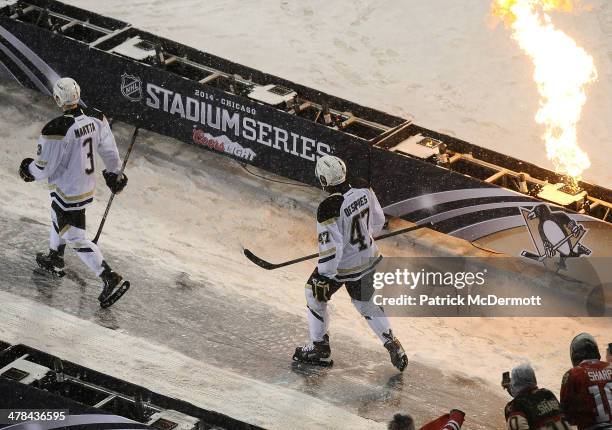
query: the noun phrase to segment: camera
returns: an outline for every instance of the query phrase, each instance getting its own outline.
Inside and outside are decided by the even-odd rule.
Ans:
[[[508,372],[503,372],[502,377],[501,385],[504,389],[508,390],[511,384],[511,381],[510,372],[506,371]]]

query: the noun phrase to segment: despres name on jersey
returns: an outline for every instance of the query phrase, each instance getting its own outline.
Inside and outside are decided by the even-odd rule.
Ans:
[[[353,213],[357,211],[362,207],[368,204],[368,200],[366,195],[363,195],[362,197],[356,200],[352,203],[346,207],[344,209],[345,216],[348,217],[352,215]]]

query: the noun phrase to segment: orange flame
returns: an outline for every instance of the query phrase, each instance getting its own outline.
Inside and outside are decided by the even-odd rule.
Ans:
[[[532,60],[535,68],[533,77],[536,83],[540,97],[540,107],[535,116],[535,121],[545,127],[543,138],[546,144],[547,156],[553,163],[557,172],[568,177],[575,186],[583,171],[591,165],[588,156],[579,146],[577,140],[577,127],[586,98],[585,86],[597,80],[597,72],[592,57],[569,36],[562,31],[555,28],[547,12],[553,10],[569,12],[580,6],[579,0],[493,0],[492,11],[494,15],[504,20],[505,24],[513,30],[512,37]]]

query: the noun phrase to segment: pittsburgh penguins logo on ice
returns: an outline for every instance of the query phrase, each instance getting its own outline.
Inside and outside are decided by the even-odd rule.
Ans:
[[[581,242],[587,232],[586,228],[570,218],[568,214],[562,211],[552,211],[547,204],[539,204],[530,209],[520,208],[526,226],[536,249],[537,253],[525,250],[521,251],[521,256],[541,262],[559,256],[559,268],[566,269],[565,259],[591,254],[591,250],[585,246]]]
[[[142,92],[142,80],[138,77],[124,72],[121,76],[122,79],[121,84],[121,91],[124,97],[128,99],[133,102],[137,102],[142,100],[143,93]]]

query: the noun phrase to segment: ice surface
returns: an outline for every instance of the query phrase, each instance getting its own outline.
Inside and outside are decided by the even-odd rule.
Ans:
[[[504,397],[498,385],[500,373],[522,360],[531,358],[541,383],[558,392],[561,376],[569,364],[566,347],[577,332],[589,331],[602,340],[612,338],[611,321],[567,319],[489,319],[395,318],[392,323],[413,364],[401,378],[390,365],[386,351],[354,310],[346,293],[338,293],[331,303],[332,335],[336,365],[326,376],[309,376],[291,369],[290,358],[294,347],[307,340],[303,286],[312,266],[309,262],[271,272],[258,269],[243,257],[240,246],[247,246],[274,261],[310,253],[315,249],[314,211],[322,194],[315,189],[268,182],[249,175],[234,162],[222,156],[142,131],[126,170],[131,182],[115,201],[100,242],[109,264],[133,280],[133,287],[115,307],[105,311],[98,310],[96,280],[76,257],[69,255],[67,277],[59,282],[34,274],[34,252],[47,248],[49,197],[43,184],[24,184],[16,173],[21,158],[34,154],[40,126],[58,112],[50,99],[7,82],[0,85],[0,131],[3,155],[0,161],[0,197],[4,203],[0,212],[0,243],[2,247],[0,290],[46,305],[91,323],[140,339],[139,345],[159,345],[222,370],[264,383],[311,395],[354,414],[382,421],[398,411],[411,411],[421,423],[457,406],[469,411],[471,428],[499,428]],[[4,324],[9,314],[0,315],[1,336],[38,345],[56,343],[38,329],[23,329],[54,324],[43,309],[32,305],[32,310],[16,308],[14,312],[21,325]],[[450,253],[460,243],[447,238],[432,246],[432,237],[419,241],[426,231],[380,243],[384,255],[418,255],[423,252]],[[58,354],[69,350],[71,360],[89,362],[88,344],[74,349],[89,337],[85,328],[82,335],[71,336],[75,343],[55,346]],[[100,177],[96,202],[88,211],[88,227],[92,236],[109,194]],[[109,362],[95,361],[96,369],[119,376],[117,363],[129,368],[125,371],[136,378],[141,365],[127,358]],[[115,132],[123,155],[132,129],[116,123]],[[186,380],[169,375],[157,378],[165,393]],[[21,299],[4,293],[3,303],[23,303]],[[63,324],[48,328],[62,331]],[[255,417],[260,409],[248,411]]]
[[[0,132],[5,155],[0,162],[0,196],[6,203],[0,211],[0,242],[5,251],[0,259],[2,302],[8,308],[0,317],[0,338],[53,348],[54,353],[119,377],[135,378],[147,387],[148,364],[133,354],[135,349],[158,345],[210,366],[205,377],[214,379],[214,369],[244,378],[246,397],[240,416],[272,428],[283,428],[279,414],[284,407],[292,428],[312,428],[316,422],[307,399],[320,406],[320,401],[342,410],[335,421],[329,421],[329,428],[344,428],[344,413],[356,415],[347,421],[361,422],[359,416],[383,422],[399,410],[409,410],[422,422],[457,406],[457,399],[466,398],[481,406],[477,395],[483,390],[491,394],[486,408],[473,418],[474,428],[489,428],[504,400],[480,379],[467,380],[462,376],[416,362],[401,376],[389,363],[388,354],[354,310],[347,297],[340,294],[332,302],[334,355],[337,362],[334,368],[321,374],[291,367],[293,348],[307,341],[303,286],[311,265],[305,264],[269,273],[249,263],[241,253],[241,244],[263,251],[270,258],[309,253],[315,248],[313,213],[322,194],[316,189],[272,183],[248,175],[234,162],[222,156],[142,131],[128,165],[129,187],[116,199],[99,243],[112,267],[132,280],[132,288],[123,299],[108,310],[99,310],[96,299],[99,282],[71,252],[67,256],[67,276],[60,281],[37,273],[33,259],[35,251],[47,248],[49,203],[46,186],[21,182],[15,170],[22,156],[32,154],[41,124],[58,113],[50,99],[6,82],[0,86]],[[92,361],[104,353],[89,351],[88,336],[98,336],[91,323],[139,339],[138,345],[98,345],[110,358]],[[179,370],[190,364],[174,364],[178,373],[156,371],[159,392],[172,393],[189,378]],[[88,230],[94,231],[109,194],[100,178],[97,193],[98,202],[88,210]],[[250,379],[282,389],[286,399],[270,411],[275,398],[248,386]],[[114,129],[123,154],[132,129],[117,123]],[[83,320],[82,330],[73,331],[68,342],[48,336],[48,332],[71,330],[79,321]],[[231,390],[219,403],[240,402],[240,395]],[[204,397],[218,393],[205,392],[190,399],[199,404],[210,404]],[[429,381],[445,381],[442,389]],[[37,302],[56,309],[41,308]],[[152,361],[165,359],[154,355]],[[103,329],[99,336],[109,336]]]
[[[196,404],[201,407],[212,410],[270,429],[286,429],[288,424],[295,423],[291,428],[326,428],[383,429],[383,425],[363,418],[298,391],[258,381],[210,364],[203,360],[191,358],[166,347],[153,344],[119,331],[114,331],[35,302],[0,291],[0,299],[3,303],[2,324],[0,328],[0,336],[12,343],[23,343],[74,362],[96,369],[106,368],[113,363],[112,374],[155,391]],[[33,315],[44,315],[46,318],[32,318]]]

